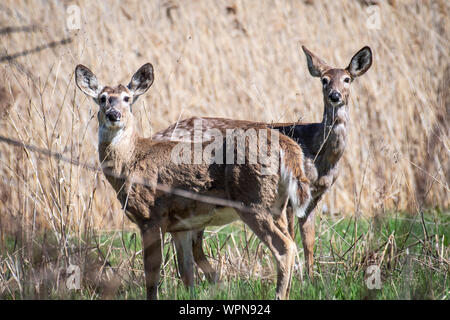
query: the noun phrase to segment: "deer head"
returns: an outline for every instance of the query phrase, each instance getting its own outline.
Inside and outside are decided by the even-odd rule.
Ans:
[[[310,73],[313,77],[320,77],[322,82],[324,99],[325,105],[336,107],[347,105],[351,82],[356,78],[364,74],[370,67],[372,63],[372,54],[371,49],[367,46],[358,51],[352,58],[347,68],[343,69],[330,67],[329,65],[306,48],[307,47],[301,46],[306,56],[308,68]]]
[[[152,84],[154,79],[153,71],[153,67],[149,62],[140,68],[132,77],[128,85],[126,86],[120,84],[114,87],[106,86],[101,85],[92,71],[83,65],[78,65],[75,71],[76,83],[80,90],[88,96],[92,97],[99,106],[98,118],[100,130],[106,131],[113,135],[118,132],[129,128],[132,130],[134,126],[134,119],[131,108],[133,103],[137,100],[139,96],[146,92]]]

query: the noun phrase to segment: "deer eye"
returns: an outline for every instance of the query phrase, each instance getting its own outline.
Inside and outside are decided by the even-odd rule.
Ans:
[[[321,79],[323,86],[326,86],[329,82],[328,78],[322,78],[322,81]]]
[[[124,101],[128,103],[129,101],[129,96],[125,96],[123,99]]]
[[[100,99],[100,103],[103,104],[106,102],[106,97],[105,96],[101,96]]]
[[[350,78],[348,77],[347,76],[344,80],[345,83],[349,83],[350,82]]]

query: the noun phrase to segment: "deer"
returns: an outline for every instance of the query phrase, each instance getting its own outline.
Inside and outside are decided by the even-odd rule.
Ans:
[[[315,209],[318,203],[327,190],[332,186],[338,177],[340,160],[346,147],[349,116],[348,111],[348,102],[350,91],[350,84],[357,78],[363,75],[372,66],[372,51],[367,45],[355,53],[346,68],[333,68],[323,60],[302,45],[306,60],[308,69],[311,76],[320,78],[322,86],[323,102],[323,117],[320,123],[267,123],[206,117],[194,117],[182,120],[153,135],[154,140],[182,140],[185,136],[183,132],[192,132],[195,123],[201,122],[201,128],[206,131],[215,128],[223,131],[229,128],[235,128],[241,126],[249,127],[253,126],[258,127],[264,126],[276,130],[292,139],[302,148],[306,173],[308,180],[312,198],[306,210],[305,216],[299,217],[299,224],[304,252],[306,269],[310,279],[314,278]],[[204,230],[197,230],[181,237],[175,238],[176,246],[193,252],[193,259],[201,268],[210,282],[216,281],[217,276],[214,270],[207,260],[202,248],[202,239]],[[193,239],[188,244],[179,244],[187,239]],[[293,222],[289,225],[293,229]],[[290,229],[291,235],[295,231]],[[287,217],[293,217],[289,213]]]
[[[195,232],[211,225],[224,225],[240,218],[270,250],[275,259],[277,276],[276,299],[288,299],[296,251],[295,241],[289,230],[286,203],[291,203],[296,216],[304,216],[311,197],[308,180],[305,174],[302,150],[292,139],[266,127],[268,148],[276,155],[267,163],[248,161],[255,150],[247,148],[250,142],[246,142],[246,156],[242,162],[214,161],[205,157],[194,163],[179,161],[180,153],[189,154],[197,145],[188,142],[158,141],[150,137],[141,137],[137,131],[135,118],[131,109],[136,100],[150,88],[154,80],[153,64],[147,63],[138,69],[132,76],[128,85],[102,85],[90,69],[80,64],[75,67],[75,81],[78,88],[98,105],[98,154],[103,173],[112,188],[126,215],[139,228],[142,240],[145,279],[147,299],[157,299],[161,265],[163,240],[166,232],[176,237],[177,233]],[[181,269],[189,271],[192,254],[191,248],[187,250],[182,242],[180,254]],[[214,154],[229,150],[234,154],[239,152],[237,144],[221,139]],[[185,277],[186,282],[190,281],[189,277]]]

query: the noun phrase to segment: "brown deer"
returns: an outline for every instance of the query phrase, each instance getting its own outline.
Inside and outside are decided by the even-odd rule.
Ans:
[[[348,99],[350,91],[350,85],[354,79],[364,74],[370,67],[372,63],[372,53],[370,48],[366,46],[360,50],[354,55],[345,69],[332,68],[325,62],[303,46],[303,50],[306,56],[307,64],[310,74],[321,79],[324,105],[323,120],[318,123],[267,123],[253,122],[256,127],[264,126],[275,129],[295,140],[302,148],[305,159],[305,168],[310,184],[312,199],[307,208],[305,216],[299,218],[299,222],[304,250],[306,266],[310,277],[313,278],[313,256],[315,237],[315,224],[314,209],[318,202],[335,181],[338,175],[338,163],[345,149],[347,138],[348,110]],[[223,131],[241,126],[251,127],[252,122],[227,119],[219,118],[204,118],[194,117],[177,122],[166,129],[155,134],[152,139],[159,140],[173,140],[184,139],[184,134],[193,130],[195,122],[201,122],[201,128],[205,130],[216,128]],[[177,247],[182,247],[186,250],[193,250],[193,259],[203,270],[210,281],[216,277],[214,270],[206,259],[201,246],[202,242],[203,230],[197,230],[193,235],[183,235],[185,239],[193,239],[191,243],[182,245],[178,243]],[[175,243],[183,241],[183,239],[175,238]]]
[[[149,63],[142,66],[132,77],[128,85],[102,86],[95,75],[86,66],[78,65],[75,71],[76,83],[80,90],[92,98],[99,105],[98,118],[99,125],[98,142],[99,159],[105,176],[113,188],[127,215],[139,228],[142,235],[147,298],[156,299],[162,259],[162,240],[166,232],[172,233],[201,230],[210,225],[221,225],[240,218],[269,247],[277,262],[277,276],[276,299],[286,299],[288,295],[296,248],[293,236],[289,231],[287,214],[285,208],[288,201],[293,204],[295,214],[303,216],[310,200],[309,182],[305,175],[301,148],[292,140],[275,130],[264,128],[267,132],[267,145],[277,156],[264,163],[248,161],[254,153],[259,151],[249,147],[250,142],[246,139],[244,162],[236,164],[227,162],[201,158],[199,163],[183,163],[179,156],[192,156],[198,145],[190,143],[163,141],[140,137],[136,131],[135,120],[131,110],[132,105],[153,83],[153,67]],[[221,140],[215,154],[231,149],[233,155],[239,152],[237,145],[227,140]],[[182,257],[183,266],[191,261]],[[191,256],[192,252],[183,251],[184,256]]]

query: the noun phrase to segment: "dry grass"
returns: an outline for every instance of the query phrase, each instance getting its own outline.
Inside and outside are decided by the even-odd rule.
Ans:
[[[147,1],[117,1],[109,3],[81,0],[77,2],[81,10],[81,30],[69,31],[66,27],[66,2],[17,1],[5,0],[0,4],[0,57],[0,130],[2,135],[57,152],[84,162],[97,163],[97,135],[96,106],[75,88],[73,72],[77,63],[87,64],[106,83],[127,83],[132,73],[146,61],[155,66],[155,82],[149,93],[141,99],[134,108],[142,135],[148,136],[181,118],[198,115],[267,121],[320,121],[322,114],[321,83],[309,75],[300,45],[304,44],[332,65],[345,67],[354,53],[364,45],[369,45],[374,53],[374,64],[367,74],[354,83],[350,101],[351,123],[349,143],[342,161],[340,177],[323,201],[331,213],[375,215],[389,209],[419,212],[425,207],[448,208],[450,203],[448,180],[450,176],[449,143],[450,80],[449,1],[377,1],[381,20],[381,29],[368,29],[367,24],[368,15],[366,1]],[[121,211],[112,189],[102,175],[18,148],[0,144],[0,235],[4,239],[6,233],[20,234],[23,239],[32,239],[40,226],[47,225],[59,240],[82,239],[92,228],[106,230],[132,227]],[[44,48],[46,44],[71,38],[70,43]],[[38,47],[34,52],[8,57]]]

